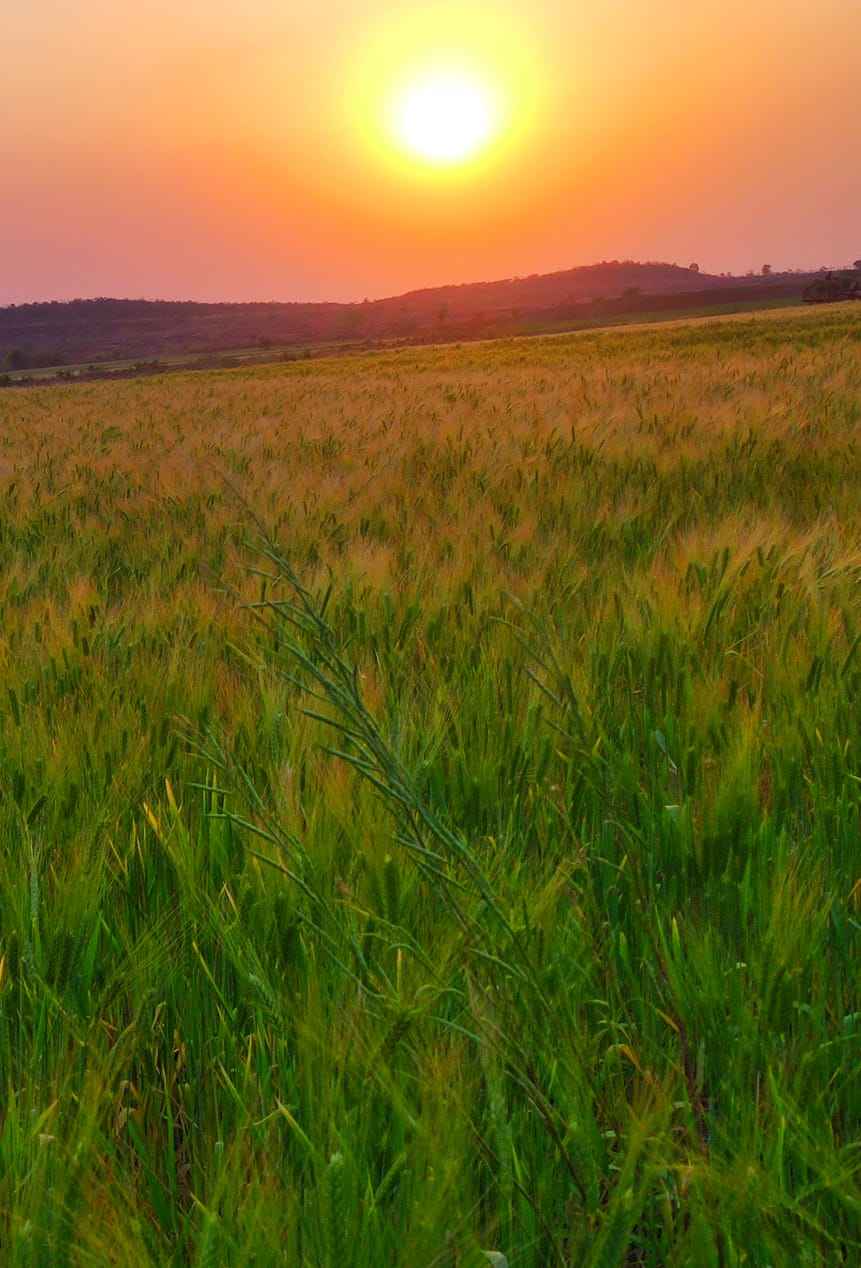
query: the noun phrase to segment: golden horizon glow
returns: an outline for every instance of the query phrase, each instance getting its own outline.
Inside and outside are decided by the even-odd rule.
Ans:
[[[397,95],[393,112],[393,131],[400,144],[410,153],[435,165],[457,164],[469,159],[488,145],[499,127],[499,108],[489,84],[476,74],[457,69],[433,68],[421,74]]]
[[[241,10],[230,0],[65,1],[4,5],[0,110],[3,127],[0,304],[117,294],[203,300],[343,300],[386,296],[442,284],[547,272],[610,258],[699,261],[705,272],[839,264],[860,255],[861,164],[848,163],[861,81],[858,3],[775,0],[727,5],[726,0],[617,0],[583,5],[561,0],[335,0],[250,0]],[[487,139],[457,159],[448,144],[403,126],[408,97],[428,75],[464,75],[490,92],[493,120]]]

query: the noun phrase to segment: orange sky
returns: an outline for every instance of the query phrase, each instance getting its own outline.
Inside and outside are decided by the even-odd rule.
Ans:
[[[3,1],[0,91],[0,303],[100,295],[227,299],[343,299],[381,296],[424,285],[548,271],[606,258],[664,259],[714,270],[840,264],[861,257],[861,3],[857,0],[543,0],[395,4],[366,0],[57,0],[15,5]],[[377,109],[400,71],[420,59],[466,55],[504,85],[510,108],[507,130],[479,161],[437,172],[392,151]]]

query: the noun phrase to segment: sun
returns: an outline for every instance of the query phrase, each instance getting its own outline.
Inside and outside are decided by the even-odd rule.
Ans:
[[[407,0],[401,4],[376,7],[389,11],[383,20],[343,43],[339,99],[343,125],[358,143],[355,153],[360,162],[371,160],[380,174],[405,189],[458,192],[482,181],[495,179],[526,151],[552,112],[544,67],[547,58],[535,39],[534,26],[516,11],[524,7],[511,0],[490,4],[483,0]]]
[[[492,88],[478,75],[464,70],[434,68],[418,75],[401,88],[395,99],[392,112],[393,131],[398,144],[414,156],[434,165],[451,165],[461,163],[481,152],[491,141],[499,126],[499,107]]]

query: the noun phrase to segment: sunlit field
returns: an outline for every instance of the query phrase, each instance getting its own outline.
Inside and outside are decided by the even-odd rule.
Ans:
[[[486,1268],[494,1251],[513,1268],[858,1264],[861,1259],[861,848],[861,315],[857,305],[659,328],[395,352],[232,371],[0,393],[0,1259],[7,1265],[306,1265],[321,1268]]]

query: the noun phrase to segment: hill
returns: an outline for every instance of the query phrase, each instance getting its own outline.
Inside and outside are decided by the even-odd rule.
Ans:
[[[364,303],[203,303],[102,298],[18,305],[0,309],[0,366],[12,369],[211,352],[250,347],[291,346],[361,340],[376,342],[389,339],[440,340],[485,334],[510,333],[541,318],[568,320],[584,314],[616,311],[621,301],[629,312],[667,306],[668,297],[695,295],[704,303],[726,295],[789,299],[800,294],[806,278],[801,274],[756,278],[719,277],[670,264],[613,261],[546,274],[417,290],[402,295]]]

